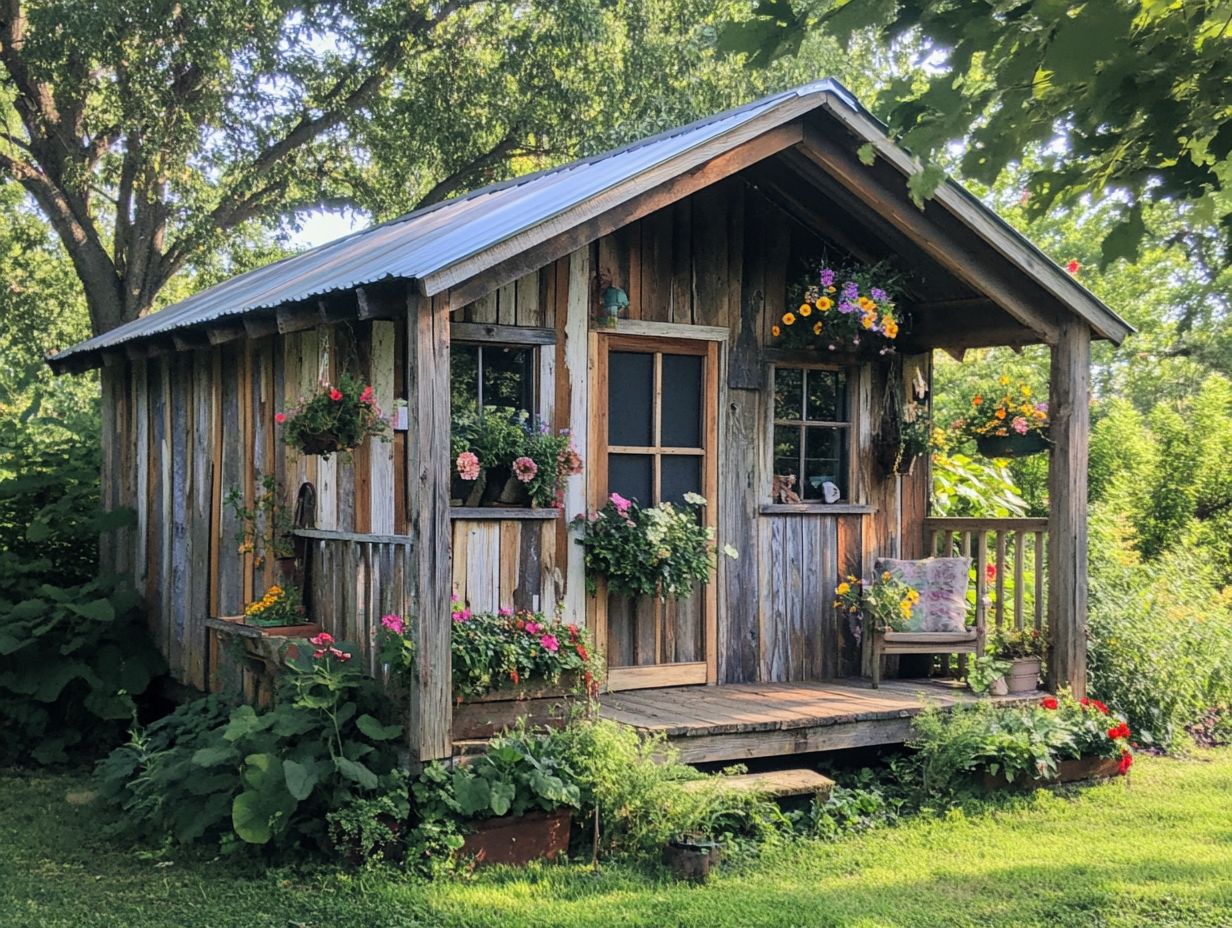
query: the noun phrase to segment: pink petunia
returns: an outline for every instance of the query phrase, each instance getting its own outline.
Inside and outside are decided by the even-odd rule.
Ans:
[[[456,467],[459,475],[463,480],[472,481],[478,479],[480,472],[480,463],[478,458],[473,452],[465,451],[458,455],[456,462]]]
[[[554,653],[559,650],[559,641],[554,635],[546,634],[540,637],[539,642],[547,651]]]
[[[396,614],[388,614],[382,617],[381,622],[382,626],[395,634],[402,635],[405,627],[402,617]]]
[[[352,655],[348,652],[342,651],[336,648],[331,647],[329,650],[329,654],[341,662],[345,662],[350,660]]]
[[[529,634],[534,635],[539,633],[542,627],[537,623],[529,620],[525,625],[525,631]]]
[[[1011,421],[1011,426],[1014,431],[1021,435],[1025,435],[1029,429],[1028,421],[1023,416],[1017,416]]]
[[[366,405],[373,405],[375,402],[375,398],[373,388],[369,385],[364,387],[359,399],[360,402]]]
[[[309,639],[309,643],[319,648],[323,647],[327,647],[334,644],[335,640],[332,635],[326,632],[322,632],[317,635]]]
[[[609,496],[609,500],[621,516],[626,515],[631,505],[631,501],[614,492]]]
[[[509,607],[502,607],[498,610],[498,614],[502,617],[511,617],[514,613],[513,609]]]
[[[335,402],[340,402],[343,398],[343,393],[335,387],[331,387],[329,393],[330,399]]]

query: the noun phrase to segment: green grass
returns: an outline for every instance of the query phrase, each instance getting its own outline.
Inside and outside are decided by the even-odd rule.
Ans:
[[[0,776],[4,799],[0,830],[0,926],[30,928],[113,926],[175,926],[313,928],[408,926],[682,926],[994,926],[1232,926],[1232,749],[1182,759],[1140,758],[1131,779],[1060,795],[1044,791],[880,830],[829,844],[794,842],[766,853],[754,862],[725,870],[705,888],[683,886],[624,867],[551,866],[424,883],[387,871],[352,875],[330,870],[263,870],[257,865],[176,852],[159,861],[97,837],[97,814],[65,799],[81,782],[65,776]]]

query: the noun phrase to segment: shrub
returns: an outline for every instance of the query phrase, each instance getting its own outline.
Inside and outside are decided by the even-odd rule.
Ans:
[[[103,514],[99,512],[97,443],[62,432],[54,438],[6,419],[0,423],[0,454],[22,472],[0,481],[0,721],[6,736],[0,740],[0,762],[11,763],[31,758],[40,763],[63,762],[72,756],[91,755],[118,742],[136,707],[134,698],[143,694],[164,666],[148,638],[138,596],[118,577],[96,577],[99,533],[129,523],[131,513]]]
[[[1123,526],[1112,516],[1102,512],[1092,519],[1092,544],[1088,660],[1090,693],[1123,711],[1141,742],[1171,750],[1184,744],[1184,729],[1211,707],[1232,703],[1232,601],[1218,587],[1213,569],[1200,552],[1181,547],[1164,551],[1154,562],[1144,563],[1123,539]]]
[[[273,709],[261,711],[245,705],[230,710],[214,696],[189,703],[145,729],[134,727],[129,743],[115,750],[97,766],[101,795],[121,813],[115,830],[134,836],[183,843],[206,841],[234,845],[236,840],[277,849],[329,846],[330,815],[353,807],[354,803],[388,797],[404,821],[407,813],[406,786],[396,762],[400,726],[383,723],[393,712],[379,685],[349,662],[351,646],[320,636],[316,655],[295,656],[280,680]],[[336,833],[354,836],[347,820],[332,823]]]

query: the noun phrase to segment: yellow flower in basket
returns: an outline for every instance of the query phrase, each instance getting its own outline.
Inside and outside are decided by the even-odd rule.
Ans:
[[[782,320],[783,324],[787,326],[793,325],[796,320],[796,316],[792,312],[788,312],[783,315]]]

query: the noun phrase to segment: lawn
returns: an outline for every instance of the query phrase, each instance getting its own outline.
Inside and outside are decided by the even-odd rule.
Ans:
[[[725,871],[704,889],[675,884],[624,867],[555,866],[426,884],[385,871],[351,875],[326,870],[262,870],[255,865],[173,852],[161,857],[110,843],[97,836],[97,815],[65,798],[82,783],[69,776],[3,775],[5,816],[0,821],[0,926],[28,928],[111,926],[175,926],[313,928],[408,926],[683,926],[1016,926],[1232,926],[1232,748],[1181,759],[1140,757],[1130,783],[1120,781],[1064,795],[1046,792],[926,818],[827,844],[799,842],[767,852],[757,860]]]

